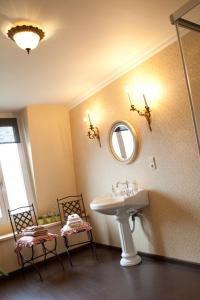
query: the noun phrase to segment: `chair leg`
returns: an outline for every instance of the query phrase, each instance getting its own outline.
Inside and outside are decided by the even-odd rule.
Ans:
[[[26,264],[30,264],[35,270],[38,274],[40,278],[41,281],[43,281],[43,279],[38,267],[35,265],[34,260],[34,249],[32,245],[31,250],[31,258],[29,259],[24,259],[24,258],[21,252],[19,254],[20,260],[20,264],[22,269],[23,277],[25,277],[25,271],[24,273],[25,267]]]
[[[24,264],[24,260],[22,255],[20,251],[18,254],[19,255],[18,258],[19,258],[18,261],[21,266],[22,274],[24,279],[25,279]]]
[[[66,248],[68,257],[70,264],[71,267],[73,267],[73,265],[71,255],[69,249],[70,248]]]
[[[55,255],[53,256],[56,256],[57,259],[60,263],[63,269],[64,270],[65,270],[64,265],[60,256],[57,252],[57,239],[55,239],[54,249],[51,251],[49,252]]]
[[[35,254],[34,253],[34,246],[31,247],[32,251],[31,258],[29,261],[30,263],[38,274],[40,278],[41,283],[43,280],[42,276],[39,270],[39,269],[34,262],[34,258]]]
[[[55,256],[61,265],[63,269],[64,270],[65,270],[64,267],[62,260],[60,256],[57,252],[56,250],[57,248],[57,241],[55,238],[54,242],[55,240],[54,248],[51,250],[50,250],[46,247],[45,242],[42,243],[42,247],[44,255],[44,261],[46,261],[47,255],[51,253],[54,257]]]
[[[44,244],[44,242],[40,245],[42,245],[43,254],[44,256],[44,260],[42,261],[46,262],[47,254],[46,248]]]
[[[98,258],[95,246],[94,245],[92,231],[91,230],[87,232],[88,236],[88,237],[90,244],[93,254],[97,261],[98,259]]]
[[[53,256],[57,256],[56,257],[60,263],[62,267],[63,270],[65,270],[64,265],[60,256],[55,249],[54,251],[50,251],[55,255]]]
[[[94,245],[94,243],[92,240],[91,244],[92,250],[95,258],[98,262],[98,258],[96,249]]]
[[[73,265],[70,252],[69,250],[68,241],[66,237],[64,235],[63,239],[64,237],[65,248],[66,246],[66,251],[68,256],[69,262],[71,267],[73,267]]]
[[[35,270],[38,274],[40,278],[40,281],[43,282],[43,279],[38,267],[36,265],[34,262],[30,262],[30,263]]]

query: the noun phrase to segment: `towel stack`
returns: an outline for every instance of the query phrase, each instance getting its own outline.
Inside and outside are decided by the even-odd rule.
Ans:
[[[72,228],[75,228],[81,226],[83,223],[83,221],[78,214],[71,214],[73,215],[69,215],[67,221],[67,225]]]
[[[29,226],[31,227],[27,227],[23,230],[22,235],[25,236],[31,236],[35,237],[47,235],[48,234],[48,230],[44,228],[46,227],[42,226]]]

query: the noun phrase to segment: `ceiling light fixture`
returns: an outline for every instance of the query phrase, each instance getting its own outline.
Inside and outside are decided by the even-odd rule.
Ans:
[[[31,25],[18,25],[14,27],[13,27],[9,30],[8,30],[7,34],[9,38],[16,42],[17,45],[21,48],[27,51],[28,55],[30,52],[30,50],[35,49],[38,45],[40,40],[41,40],[44,38],[45,34],[43,30],[37,27],[35,27]]]

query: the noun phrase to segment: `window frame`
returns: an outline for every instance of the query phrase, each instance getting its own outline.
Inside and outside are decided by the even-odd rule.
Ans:
[[[28,159],[26,153],[25,141],[20,125],[20,121],[18,117],[12,116],[11,117],[5,118],[3,119],[7,119],[11,118],[16,119],[17,129],[18,134],[17,141],[16,143],[21,167],[24,184],[27,197],[28,205],[32,204],[33,203],[35,207],[35,201],[33,192],[33,188],[31,184],[30,176],[29,165]],[[2,195],[2,200],[0,197],[0,205],[2,216],[1,218],[0,216],[0,225],[7,224],[9,224],[10,220],[8,215],[9,203],[6,190],[1,164],[0,165],[0,178],[2,178],[2,180],[0,180],[0,192]],[[2,119],[1,116],[0,119]],[[6,143],[9,144],[11,143]]]
[[[9,207],[8,208],[8,204],[7,193],[6,192],[4,179],[1,165],[1,161],[0,164],[0,178],[1,176],[0,185],[0,192],[2,197],[0,199],[0,206],[2,217],[0,217],[0,224],[4,224],[8,223],[8,216],[7,212]]]

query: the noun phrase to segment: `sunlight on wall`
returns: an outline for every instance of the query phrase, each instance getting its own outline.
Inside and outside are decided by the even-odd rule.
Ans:
[[[17,207],[28,205],[27,193],[26,192],[25,186],[20,160],[18,149],[18,145],[16,144],[2,144],[0,147],[0,158],[1,166],[5,183],[8,200],[10,209],[14,209]]]
[[[155,108],[160,106],[161,100],[164,90],[164,88],[162,84],[159,80],[158,78],[149,78],[142,76],[143,77],[138,77],[133,80],[127,84],[127,87],[125,87],[125,91],[129,93],[131,100],[132,104],[133,104],[140,109],[144,107],[144,103],[143,94],[145,95],[147,102],[150,107],[151,108]]]
[[[98,127],[101,122],[102,124],[103,120],[103,112],[100,104],[96,103],[94,104],[96,105],[94,105],[88,109],[86,110],[84,115],[83,120],[88,126],[89,128],[89,122],[88,115],[89,113],[90,117],[92,125],[96,126]]]

